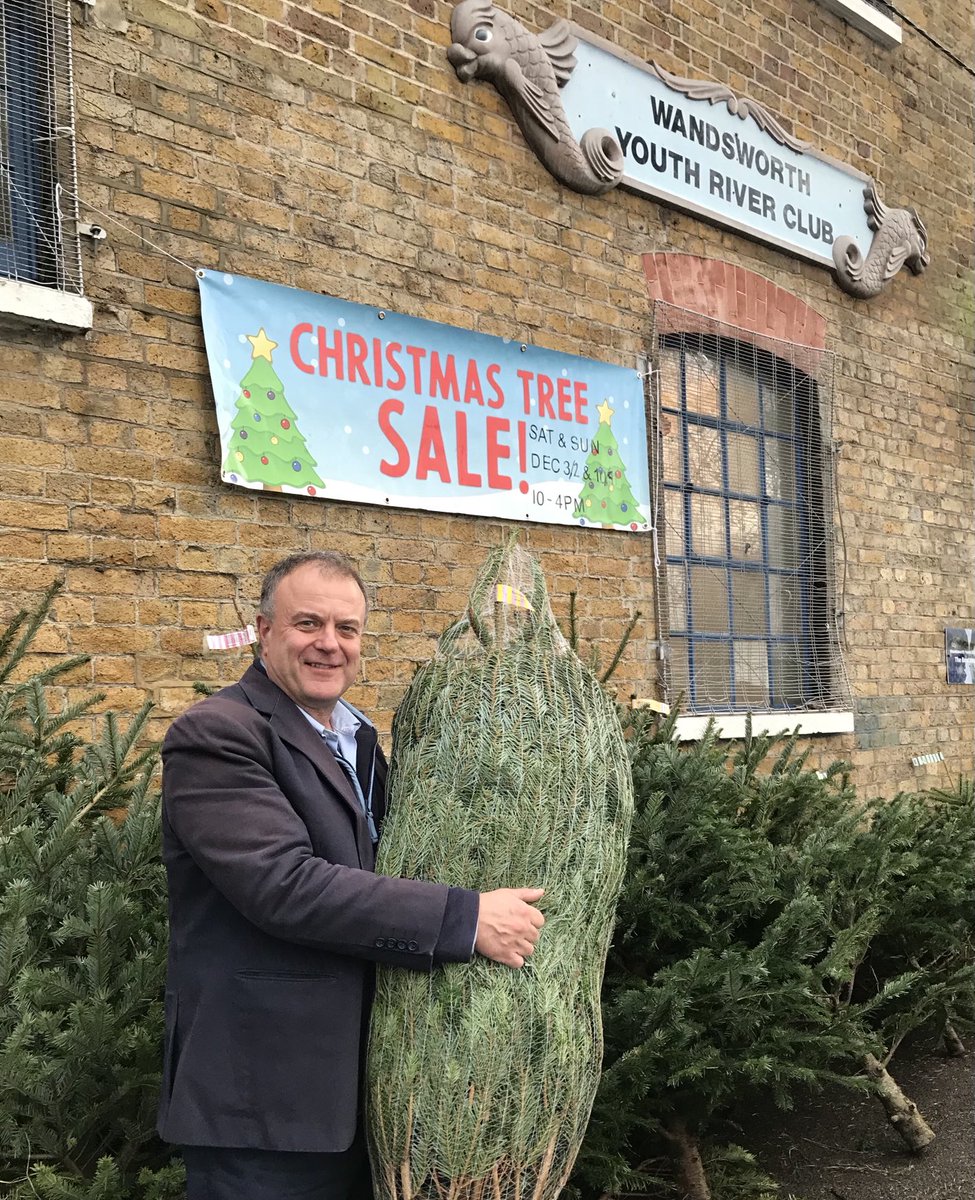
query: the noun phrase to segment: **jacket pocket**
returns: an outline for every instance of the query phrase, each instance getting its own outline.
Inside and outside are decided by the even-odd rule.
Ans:
[[[357,1099],[360,1026],[362,1020],[361,993],[349,994],[346,982],[327,975],[280,972],[236,972],[233,1005],[236,1044],[241,1048],[233,1063],[245,1105],[268,1132],[268,1141],[289,1145],[297,1129],[333,1123],[343,1110],[351,1110],[353,1123]]]

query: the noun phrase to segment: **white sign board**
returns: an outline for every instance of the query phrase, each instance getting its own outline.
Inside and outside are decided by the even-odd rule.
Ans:
[[[726,104],[727,91],[721,97],[694,98],[668,85],[653,69],[573,29],[579,40],[575,51],[576,65],[560,94],[574,136],[579,140],[592,127],[606,128],[619,142],[625,161],[623,185],[832,268],[832,244],[841,234],[851,236],[861,248],[869,247],[873,237],[864,210],[864,188],[870,177],[806,148],[795,150],[768,133],[761,122],[769,116],[761,107],[739,98]],[[714,85],[700,84],[697,93],[719,91]]]

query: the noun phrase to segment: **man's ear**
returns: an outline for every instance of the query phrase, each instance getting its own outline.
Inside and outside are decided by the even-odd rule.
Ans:
[[[271,624],[264,614],[258,613],[256,617],[256,626],[259,642],[263,642],[265,635]]]

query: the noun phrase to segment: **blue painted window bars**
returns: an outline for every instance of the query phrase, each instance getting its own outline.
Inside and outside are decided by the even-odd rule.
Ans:
[[[655,487],[661,518],[658,522],[660,618],[665,694],[691,712],[813,710],[847,706],[848,689],[838,645],[832,580],[833,554],[831,459],[827,430],[832,356],[813,353],[814,363],[799,364],[807,350],[780,343],[757,345],[732,336],[735,331],[673,308],[663,322],[657,305],[655,351]],[[693,326],[681,332],[667,332],[675,324]]]
[[[77,293],[83,291],[77,238],[76,176],[71,56],[71,13],[69,0],[0,0],[0,277]]]

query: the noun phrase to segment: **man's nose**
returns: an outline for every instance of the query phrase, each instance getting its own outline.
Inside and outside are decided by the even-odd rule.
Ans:
[[[320,627],[316,640],[316,644],[321,650],[331,652],[337,649],[339,645],[335,627],[333,623],[325,623]]]

